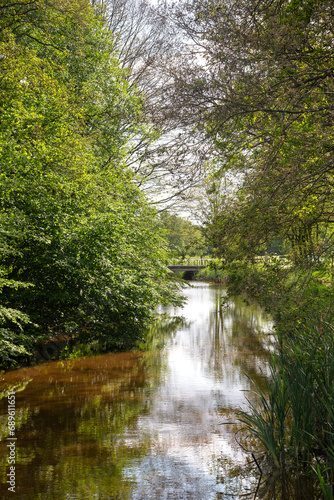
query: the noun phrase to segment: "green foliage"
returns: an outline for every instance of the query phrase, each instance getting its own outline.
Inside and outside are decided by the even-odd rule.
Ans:
[[[17,359],[27,358],[29,354],[29,338],[24,332],[24,325],[31,323],[28,316],[19,310],[6,307],[0,304],[0,341],[2,362],[2,366],[5,367],[16,366],[18,362]],[[0,294],[2,293],[4,288],[10,288],[16,290],[19,288],[27,288],[31,285],[28,284],[8,279],[4,270],[0,270]]]
[[[209,281],[221,281],[226,279],[227,275],[224,270],[226,265],[226,261],[216,258],[212,258],[207,266],[203,269],[196,273],[197,278],[202,278]]]
[[[328,269],[321,263],[312,275],[308,272],[282,266],[279,261],[267,258],[254,264],[239,262],[226,265],[224,270],[228,277],[226,281],[231,294],[243,292],[254,298],[271,313],[275,321],[276,341],[270,365],[270,375],[267,380],[265,391],[259,387],[255,388],[259,396],[258,401],[251,403],[248,411],[240,413],[240,419],[247,430],[254,434],[262,444],[273,466],[282,471],[288,469],[296,471],[307,470],[309,474],[315,474],[324,492],[330,492],[334,467],[334,413],[332,407],[333,398],[334,358],[334,314],[332,306],[334,302],[334,291],[327,281],[328,277]]]
[[[160,302],[180,302],[176,284],[170,280],[163,264],[166,256],[162,229],[157,215],[134,184],[132,174],[122,162],[132,135],[147,135],[141,123],[141,99],[134,88],[130,88],[113,50],[112,39],[87,1],[52,3],[36,0],[30,9],[26,3],[12,5],[2,11],[3,30],[0,37],[1,68],[0,95],[0,181],[1,265],[8,273],[9,283],[21,283],[20,287],[4,287],[1,296],[9,320],[18,327],[24,322],[22,344],[30,346],[39,335],[45,338],[66,330],[68,324],[76,324],[76,331],[89,339],[102,336],[105,350],[112,346],[127,347],[135,341],[149,321],[151,309]],[[11,341],[4,336],[0,352],[7,352]],[[24,284],[34,285],[28,289]],[[5,336],[11,334],[7,328]]]
[[[191,257],[192,256],[202,255],[207,252],[207,247],[202,228],[176,215],[172,215],[165,211],[161,213],[160,218],[166,230],[166,234],[170,252],[173,257],[181,257],[183,260],[187,256]]]
[[[220,255],[233,253],[233,258],[256,255],[275,237],[290,241],[293,259],[301,266],[333,253],[333,87],[332,79],[334,26],[333,21],[333,6],[330,0],[300,2],[260,0],[213,1],[191,0],[181,15],[184,28],[192,38],[200,44],[210,70],[206,72],[201,66],[180,71],[178,96],[199,127],[205,127],[217,150],[207,192],[210,206],[206,210],[209,239]]]
[[[272,358],[271,371],[271,379],[266,381],[266,390],[264,391],[259,387],[256,388],[259,395],[259,400],[256,404],[249,402],[250,412],[239,412],[239,418],[244,425],[243,430],[250,432],[259,440],[272,459],[275,467],[279,468],[285,465],[285,427],[288,411],[288,404],[286,386],[281,381],[277,373],[275,358]]]

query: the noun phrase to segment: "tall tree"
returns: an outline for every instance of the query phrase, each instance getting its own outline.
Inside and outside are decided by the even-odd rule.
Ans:
[[[151,308],[159,302],[179,301],[176,286],[169,279],[163,263],[165,259],[164,242],[158,217],[134,183],[133,174],[124,161],[131,136],[147,133],[141,122],[141,103],[135,91],[131,89],[114,53],[113,44],[107,31],[88,2],[36,0],[12,4],[3,10],[0,50],[1,56],[0,102],[1,124],[0,242],[2,250],[0,265],[5,282],[0,282],[3,308],[0,353],[3,359],[22,353],[20,346],[31,347],[38,337],[47,338],[57,332],[72,329],[79,333],[88,332],[90,340],[97,338],[105,347],[128,346],[141,334],[143,326],[149,321]],[[31,322],[25,325],[22,335],[19,324],[28,321],[27,313]]]
[[[203,129],[212,139],[220,155],[215,174],[216,179],[232,168],[239,175],[233,189],[226,192],[226,203],[213,214],[214,225],[221,224],[221,235],[238,235],[250,252],[257,251],[260,244],[277,235],[288,237],[300,258],[322,251],[332,245],[330,224],[334,221],[333,196],[333,38],[333,5],[329,0],[299,1],[243,1],[195,0],[180,4],[173,12],[174,18],[192,41],[191,50],[202,55],[190,65],[184,64],[181,70],[175,68],[176,98],[183,107],[182,113],[188,121]],[[327,235],[322,243],[316,238],[322,233]]]
[[[132,148],[129,148],[126,161],[135,174],[136,182],[160,211],[174,206],[179,209],[188,204],[194,197],[193,192],[202,179],[209,153],[206,143],[197,131],[183,123],[168,99],[167,90],[172,84],[168,68],[170,63],[182,49],[181,34],[169,20],[163,2],[144,2],[140,0],[103,0],[99,4],[114,40],[114,47],[118,54],[122,67],[127,70],[130,86],[136,85],[143,98],[143,112],[142,119],[147,125],[147,135],[132,135]]]

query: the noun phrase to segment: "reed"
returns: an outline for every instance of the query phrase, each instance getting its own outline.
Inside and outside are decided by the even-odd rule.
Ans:
[[[243,429],[250,432],[257,437],[269,454],[273,461],[275,467],[283,469],[285,459],[285,443],[286,439],[285,426],[285,422],[289,411],[289,407],[287,397],[286,386],[283,379],[279,376],[276,361],[276,356],[272,355],[270,367],[270,376],[265,382],[265,389],[263,390],[258,386],[255,387],[259,397],[259,401],[252,402],[248,399],[249,408],[249,412],[239,412],[238,416],[239,420],[243,425]]]
[[[256,404],[249,402],[249,411],[240,413],[239,417],[244,429],[254,434],[263,445],[275,468],[282,470],[306,471],[316,477],[326,499],[333,499],[334,457],[334,339],[332,324],[324,322],[317,325],[309,318],[296,328],[294,332],[278,343],[277,349],[270,361],[270,376],[267,381],[265,390],[257,389],[259,400]]]

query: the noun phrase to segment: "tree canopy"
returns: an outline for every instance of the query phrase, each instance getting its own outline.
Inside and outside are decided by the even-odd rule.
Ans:
[[[128,346],[141,336],[142,329],[149,319],[152,307],[161,302],[180,302],[176,285],[168,278],[165,266],[165,244],[159,219],[134,182],[133,174],[124,161],[132,134],[144,136],[147,132],[141,122],[142,106],[141,98],[135,87],[131,87],[114,50],[113,39],[95,10],[84,0],[27,0],[11,4],[5,2],[0,5],[1,18],[0,53],[0,157],[1,173],[0,194],[1,296],[2,300],[0,337],[2,361],[7,364],[18,355],[30,350],[38,338],[47,338],[61,331],[88,332],[90,339],[99,338],[105,347]]]
[[[187,257],[203,255],[207,250],[207,244],[201,227],[177,215],[164,211],[160,216],[162,222],[166,230],[166,234],[170,253],[173,257],[180,257],[183,259]]]
[[[222,244],[233,241],[244,252],[252,254],[273,237],[283,237],[289,239],[299,259],[328,251],[333,243],[331,225],[334,221],[333,192],[333,18],[333,4],[330,0],[299,1],[193,0],[174,8],[173,17],[191,40],[191,52],[200,54],[196,62],[174,69],[176,99],[183,104],[182,114],[189,123],[193,123],[211,137],[218,152],[210,189],[211,211],[209,222],[215,233],[219,233]],[[235,177],[234,185],[222,193],[222,181],[226,172],[233,170]],[[221,199],[217,206],[217,195]]]

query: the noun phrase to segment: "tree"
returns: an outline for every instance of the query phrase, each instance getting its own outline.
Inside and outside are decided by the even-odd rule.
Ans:
[[[131,87],[135,85],[143,97],[143,109],[142,120],[146,125],[146,135],[134,133],[124,161],[133,170],[137,184],[159,211],[175,207],[179,209],[189,204],[194,198],[194,190],[202,180],[209,153],[207,145],[201,134],[184,124],[168,99],[167,90],[172,84],[168,70],[170,63],[181,49],[180,34],[169,21],[163,2],[153,3],[136,0],[104,0],[96,3],[102,11],[108,28],[114,40],[114,48],[117,52],[121,65],[127,72],[127,79]]]
[[[163,212],[160,216],[166,230],[170,253],[174,257],[180,257],[184,260],[188,254],[188,256],[196,256],[201,255],[206,252],[207,248],[206,242],[203,233],[202,228],[174,214],[171,214],[167,212]]]
[[[329,250],[332,244],[333,200],[333,149],[332,145],[333,105],[333,4],[326,0],[306,2],[274,1],[203,1],[194,0],[174,10],[173,15],[175,20],[192,40],[192,51],[201,50],[201,59],[190,67],[184,65],[180,72],[175,68],[176,98],[183,105],[188,122],[195,124],[212,138],[220,158],[215,174],[216,179],[229,170],[239,173],[238,189],[225,193],[226,205],[214,213],[213,225],[221,224],[221,234],[234,239],[237,235],[246,252],[254,253],[271,238],[281,236],[289,239],[298,258],[302,260]],[[322,241],[318,238],[321,234],[326,235]]]
[[[23,349],[10,352],[4,342],[1,346],[2,360],[30,349],[38,337],[45,338],[70,329],[80,334],[85,331],[89,341],[97,339],[103,348],[128,347],[142,335],[143,328],[149,321],[152,307],[162,302],[180,303],[176,285],[169,278],[165,265],[165,245],[158,217],[134,183],[133,174],[124,161],[132,134],[147,134],[141,122],[141,101],[129,84],[114,54],[112,40],[94,11],[86,1],[57,2],[37,0],[14,4],[3,10],[3,29],[0,42],[1,64],[0,95],[1,131],[0,240],[2,252],[0,265],[6,280],[2,285],[2,302],[7,312],[3,317],[4,325],[13,345],[22,345]],[[20,333],[18,324],[27,321],[23,329],[24,337]]]

